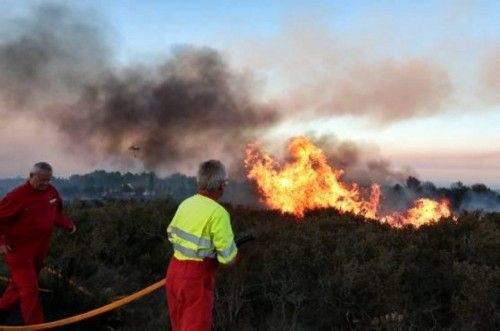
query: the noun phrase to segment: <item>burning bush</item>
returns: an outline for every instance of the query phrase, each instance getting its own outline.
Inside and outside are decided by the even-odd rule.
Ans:
[[[328,164],[326,154],[305,137],[296,137],[289,140],[288,149],[291,160],[282,166],[277,161],[254,144],[248,145],[245,162],[248,169],[248,177],[255,181],[264,202],[268,207],[293,214],[301,219],[306,211],[321,208],[333,208],[342,213],[346,212],[387,223],[395,227],[402,227],[410,223],[417,227],[430,222],[436,222],[442,218],[451,217],[448,201],[444,199],[436,200],[422,198],[415,201],[413,206],[405,213],[394,212],[387,215],[380,215],[379,210],[379,204],[381,196],[381,190],[379,185],[375,183],[371,185],[371,191],[368,199],[364,199],[362,190],[357,183],[349,184],[342,181],[344,170],[335,168]]]

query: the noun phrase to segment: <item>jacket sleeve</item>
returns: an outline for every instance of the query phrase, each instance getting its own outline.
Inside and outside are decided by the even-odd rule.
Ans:
[[[226,211],[216,214],[211,227],[211,234],[215,248],[217,252],[217,259],[220,263],[224,264],[228,264],[234,261],[237,255],[238,251],[235,243],[229,215]]]
[[[5,234],[5,230],[6,222],[14,219],[22,210],[22,199],[19,199],[17,195],[13,192],[9,192],[0,202],[0,245],[5,245],[7,241]]]
[[[70,219],[63,215],[63,204],[62,200],[59,195],[58,193],[57,196],[57,213],[55,223],[58,226],[66,230],[71,230],[74,226],[74,222]]]
[[[0,202],[0,223],[4,223],[6,221],[13,219],[22,209],[22,204],[21,199],[18,199],[16,195],[12,192],[6,195]]]

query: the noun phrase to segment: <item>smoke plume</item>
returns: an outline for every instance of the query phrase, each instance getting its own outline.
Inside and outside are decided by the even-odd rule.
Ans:
[[[346,140],[341,140],[334,135],[315,135],[311,132],[308,136],[312,139],[313,143],[321,148],[326,154],[329,164],[337,169],[345,170],[344,179],[349,182],[355,182],[368,187],[372,183],[378,183],[382,185],[392,185],[404,182],[408,176],[414,176],[414,171],[410,169],[396,169],[391,162],[380,155],[378,147],[374,145]]]
[[[500,46],[496,49],[491,51],[486,55],[481,64],[480,73],[480,83],[481,91],[483,95],[486,100],[492,103],[498,104],[500,101]]]
[[[25,110],[30,111],[37,111],[44,107],[72,100],[80,94],[83,87],[95,80],[108,67],[110,52],[102,36],[103,26],[95,18],[91,21],[84,19],[84,13],[79,13],[62,6],[44,5],[34,8],[30,16],[16,19],[11,18],[5,19],[0,30],[0,100],[6,108],[15,111]]]
[[[412,59],[400,62],[392,60],[388,60],[372,65],[364,65],[351,69],[348,75],[332,82],[324,103],[320,106],[323,112],[332,112],[340,114],[353,114],[358,115],[369,114],[377,121],[383,123],[430,115],[439,111],[442,101],[450,94],[451,86],[448,76],[444,70],[424,59]]]
[[[127,163],[133,157],[129,147],[134,146],[134,155],[146,169],[178,169],[187,166],[193,167],[204,158],[221,158],[231,164],[242,157],[245,143],[260,130],[273,124],[278,117],[272,108],[254,101],[255,85],[251,76],[232,70],[220,54],[210,48],[177,47],[161,66],[114,68],[103,31],[104,27],[92,22],[88,16],[62,6],[42,6],[34,9],[32,16],[19,20],[12,20],[9,27],[2,33],[0,47],[0,96],[9,114],[24,112],[50,122],[62,134],[63,140],[73,152],[84,154],[86,158],[105,158]]]
[[[184,48],[175,50],[173,56],[163,65],[157,68],[153,75],[147,75],[141,72],[129,72],[108,77],[100,84],[89,87],[80,101],[59,114],[59,127],[75,144],[81,141],[87,141],[88,146],[107,155],[122,155],[130,145],[137,145],[141,150],[139,154],[146,168],[170,167],[179,165],[179,161],[185,162],[194,161],[199,162],[200,158],[222,156],[234,160],[242,155],[241,150],[245,144],[258,130],[274,123],[276,116],[270,108],[255,103],[251,95],[251,87],[246,77],[231,72],[227,65],[216,51],[209,49]]]
[[[452,183],[449,188],[439,188],[430,182],[422,182],[416,177],[411,176],[406,179],[405,183],[388,186],[382,187],[383,193],[382,210],[403,210],[409,207],[414,200],[418,198],[442,199],[444,198],[448,200],[452,209],[456,212],[472,212],[476,211],[489,212],[500,212],[500,195],[496,192],[488,187],[484,184],[474,184],[469,187],[460,182]]]
[[[285,77],[289,83],[287,93],[278,95],[282,109],[306,118],[312,118],[347,115],[367,118],[380,126],[413,118],[430,116],[442,112],[448,98],[452,95],[453,87],[448,68],[431,57],[419,56],[410,56],[395,58],[380,51],[383,47],[381,40],[372,41],[360,40],[358,43],[332,31],[328,26],[306,20],[287,26],[278,37],[267,41],[252,43],[252,51],[242,55],[252,67],[270,68]]]

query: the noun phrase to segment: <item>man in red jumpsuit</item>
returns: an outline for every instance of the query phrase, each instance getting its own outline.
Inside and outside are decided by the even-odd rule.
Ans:
[[[54,225],[59,226],[74,233],[76,228],[73,222],[62,215],[62,201],[57,190],[50,183],[53,168],[47,163],[39,162],[32,167],[29,180],[24,184],[14,189],[0,201],[0,254],[5,255],[5,260],[11,272],[11,280],[6,290],[0,300],[0,312],[4,313],[15,308],[19,303],[22,315],[25,324],[33,324],[44,323],[43,311],[38,296],[38,276],[48,251],[50,240]]]

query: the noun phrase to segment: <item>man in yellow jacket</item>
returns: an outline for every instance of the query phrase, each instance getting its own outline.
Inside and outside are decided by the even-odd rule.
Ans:
[[[237,250],[231,225],[229,213],[216,201],[222,196],[227,182],[225,169],[222,163],[216,160],[209,160],[200,164],[197,176],[198,193],[182,202],[179,206],[173,219],[167,229],[169,240],[173,244],[174,253],[167,270],[167,276],[166,288],[169,313],[173,331],[202,330],[211,330],[216,272],[218,263],[227,264],[233,263],[237,255]]]

